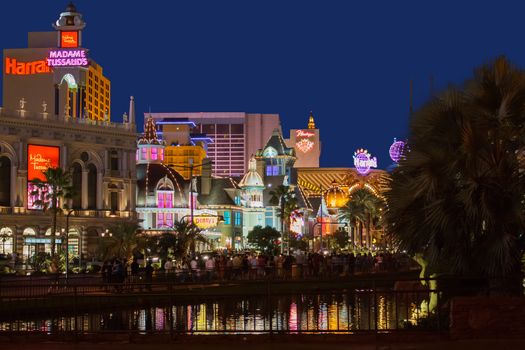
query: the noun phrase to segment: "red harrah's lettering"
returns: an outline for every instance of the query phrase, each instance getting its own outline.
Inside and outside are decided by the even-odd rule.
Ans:
[[[311,137],[315,135],[315,134],[316,133],[303,130],[296,130],[296,137]]]
[[[34,61],[32,62],[19,62],[14,58],[5,57],[5,74],[20,75],[42,74],[51,73],[51,68],[47,64],[45,60]]]

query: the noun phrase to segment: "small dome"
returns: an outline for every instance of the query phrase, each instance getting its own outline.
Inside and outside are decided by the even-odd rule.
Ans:
[[[324,198],[326,202],[328,208],[340,208],[344,206],[349,200],[348,195],[340,187],[334,179],[331,186],[324,194]]]
[[[248,174],[247,172],[239,183],[239,187],[243,188],[246,187],[257,187],[264,188],[264,183],[260,175],[257,173],[256,168],[256,160],[254,156],[252,156],[249,163],[249,169]]]

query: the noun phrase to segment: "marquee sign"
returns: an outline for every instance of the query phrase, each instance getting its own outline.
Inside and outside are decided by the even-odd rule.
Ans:
[[[218,222],[218,216],[200,215],[198,216],[194,216],[193,221],[194,219],[194,224],[201,229],[207,229],[212,227],[216,227]]]
[[[34,145],[30,144],[28,147],[27,157],[28,161],[28,174],[27,179],[30,181],[37,179],[44,181],[46,180],[44,173],[49,167],[59,167],[59,147],[55,146],[48,146]]]
[[[363,149],[358,149],[354,154],[353,159],[354,157],[354,165],[359,174],[364,175],[368,174],[371,168],[377,168],[377,158],[370,155],[367,150]]]
[[[27,176],[28,181],[27,186],[27,204],[29,210],[41,210],[43,206],[35,204],[35,201],[43,198],[51,189],[48,185],[42,188],[38,188],[33,181],[37,179],[41,181],[47,181],[44,172],[51,167],[58,167],[59,165],[60,148],[56,146],[51,146],[33,145],[28,145],[27,160],[27,167],[28,171]]]
[[[295,145],[301,152],[306,153],[313,149],[315,143],[311,140],[308,138],[315,136],[315,133],[310,131],[304,130],[296,130],[296,139],[298,140]]]
[[[305,223],[303,215],[300,211],[296,210],[295,210],[291,213],[290,218],[290,232],[292,232],[299,236],[303,234]]]
[[[66,67],[87,66],[88,64],[87,54],[85,49],[58,49],[49,51],[47,62],[48,66],[53,67]]]
[[[76,31],[62,31],[60,34],[61,47],[66,48],[76,48],[79,46],[78,43],[78,32]]]
[[[52,72],[48,65],[46,60],[40,60],[28,62],[19,62],[16,58],[12,58],[6,57],[5,59],[4,70],[5,74],[10,75],[21,75],[44,74]]]

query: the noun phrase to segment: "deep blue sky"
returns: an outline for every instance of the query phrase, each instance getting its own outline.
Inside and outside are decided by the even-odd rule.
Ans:
[[[84,33],[84,46],[90,49],[90,56],[103,66],[112,83],[112,117],[119,120],[128,107],[129,96],[134,94],[140,115],[150,107],[153,112],[176,111],[242,111],[280,114],[285,137],[290,128],[306,127],[308,111],[313,109],[323,142],[321,166],[352,166],[352,152],[359,147],[368,148],[383,168],[389,165],[388,149],[394,137],[402,138],[406,135],[409,106],[409,80],[414,80],[414,104],[421,105],[429,96],[429,77],[433,75],[435,89],[439,90],[451,83],[458,84],[471,75],[474,67],[504,54],[521,67],[525,61],[523,16],[525,5],[518,2],[494,1],[333,1],[281,0],[249,1],[243,0],[141,1],[77,0],[75,4],[88,24]],[[24,47],[27,43],[27,31],[52,31],[51,24],[67,4],[66,0],[26,0],[3,2],[0,14],[0,48]]]

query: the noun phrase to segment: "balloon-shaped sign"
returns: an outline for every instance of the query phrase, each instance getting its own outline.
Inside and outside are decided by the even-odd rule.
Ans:
[[[377,168],[377,161],[376,157],[372,157],[367,150],[363,149],[358,149],[354,154],[353,159],[354,157],[354,165],[359,174],[364,175],[368,174],[371,168]]]

